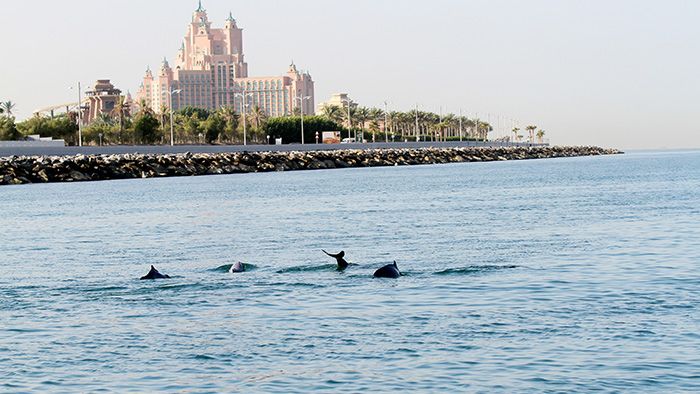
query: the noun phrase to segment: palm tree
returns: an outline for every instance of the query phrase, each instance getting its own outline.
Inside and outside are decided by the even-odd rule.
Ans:
[[[140,111],[141,112],[145,114],[155,115],[155,113],[152,108],[148,105],[145,99],[141,99],[139,103],[139,107]]]
[[[237,138],[236,131],[238,127],[239,123],[239,115],[235,111],[234,107],[221,107],[217,112],[220,117],[224,120],[226,124],[225,131],[225,136],[228,136],[232,142]]]
[[[117,102],[113,111],[112,110],[112,115],[117,117],[119,122],[119,143],[122,143],[124,127],[124,123],[125,119],[129,114],[129,103],[126,102],[124,96],[120,96]]]
[[[526,129],[528,132],[529,138],[529,142],[532,143],[534,142],[535,131],[537,128],[538,127],[534,125],[530,125],[526,127]]]
[[[3,112],[7,113],[7,116],[12,116],[13,112],[12,114],[13,109],[16,107],[16,104],[11,101],[5,101],[7,102],[0,103],[0,108],[4,109],[3,110]]]
[[[343,111],[341,107],[334,105],[325,105],[322,109],[323,116],[334,122],[339,123],[343,120]]]
[[[448,137],[452,137],[455,135],[454,131],[458,126],[458,120],[456,115],[450,113],[442,117],[444,126],[444,130],[443,141],[447,141]]]
[[[489,132],[493,131],[493,127],[488,123],[477,120],[476,122],[477,124],[477,138],[485,142],[487,141]]]
[[[370,116],[370,110],[366,107],[358,107],[355,113],[354,117],[357,123],[360,127],[360,132],[362,136],[359,141],[364,141],[364,133],[366,122],[371,119]]]
[[[388,133],[392,135],[392,142],[394,136],[396,132],[400,132],[403,123],[403,119],[405,115],[404,113],[396,111],[390,111],[388,115],[389,129]]]
[[[520,130],[520,128],[516,127],[515,126],[512,130],[513,135],[514,133],[514,139],[513,137],[514,142],[516,139],[517,141],[518,133]]]
[[[105,125],[109,126],[113,124],[113,119],[111,115],[107,113],[99,113],[95,121],[97,123],[101,125]]]
[[[258,105],[257,105],[252,108],[251,113],[250,112],[251,119],[255,126],[255,130],[254,135],[257,140],[257,134],[261,132],[261,125],[266,121],[267,115],[265,111]]]
[[[543,143],[543,138],[545,134],[545,131],[543,130],[538,130],[536,136],[537,134],[538,141],[540,144]]]
[[[167,121],[168,123],[170,118],[169,118],[171,114],[169,108],[166,106],[162,106],[161,109],[160,113],[158,114],[158,118],[160,123],[161,129],[164,129]]]
[[[370,124],[370,128],[372,132],[372,142],[375,142],[375,133],[379,131],[379,126],[380,122],[384,124],[384,111],[378,108],[371,108],[369,112]],[[388,125],[384,125],[385,129]]]
[[[352,130],[351,131],[352,124],[352,120],[357,120],[356,115],[358,106],[354,103],[351,102],[347,104],[349,107],[344,108],[342,112],[343,118],[347,124],[348,128],[348,138],[350,138]],[[357,125],[357,122],[354,123]]]

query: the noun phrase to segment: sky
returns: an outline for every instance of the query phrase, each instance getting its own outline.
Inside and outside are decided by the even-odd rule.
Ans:
[[[352,0],[258,0],[252,1],[202,0],[215,27],[221,27],[230,10],[244,31],[244,52],[251,76],[282,75],[293,60],[299,68],[309,71],[316,83],[316,103],[327,100],[333,93],[346,92],[360,105],[383,107],[386,100],[391,110],[410,110],[417,105],[421,110],[477,116],[506,131],[513,118],[522,127],[532,124],[544,129],[552,144],[595,145],[628,149],[700,148],[700,1],[690,0]],[[85,0],[3,0],[1,5],[0,100],[15,102],[18,119],[30,116],[35,109],[76,100],[76,82],[92,86],[97,79],[110,79],[118,88],[135,94],[147,66],[157,69],[164,56],[173,61],[198,0],[123,0],[116,2]]]

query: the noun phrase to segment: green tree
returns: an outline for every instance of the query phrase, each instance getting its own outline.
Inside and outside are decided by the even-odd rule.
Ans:
[[[202,119],[206,119],[210,116],[211,112],[207,110],[202,108],[187,106],[175,112],[181,115],[183,115],[187,117],[191,117],[196,114],[200,120]]]
[[[217,113],[212,113],[209,117],[203,124],[203,128],[206,142],[210,144],[215,142],[219,140],[220,136],[225,132],[227,124],[225,120]]]
[[[51,137],[55,139],[63,139],[69,145],[73,145],[77,144],[77,137],[78,127],[76,122],[68,115],[64,114],[53,118],[42,116],[35,116],[17,124],[17,129],[24,135],[39,135],[43,137]]]
[[[530,125],[526,127],[526,129],[528,132],[528,139],[530,143],[533,143],[535,139],[535,131],[537,128],[538,127],[534,125]]]
[[[322,109],[323,116],[332,121],[338,124],[342,122],[343,116],[343,110],[340,106],[332,105],[324,105]]]
[[[282,138],[284,143],[301,143],[301,117],[278,117],[269,119],[263,127],[264,132],[272,138]],[[319,140],[321,139],[323,131],[339,131],[343,129],[339,124],[330,120],[324,116],[304,116],[304,136],[305,142],[315,141],[317,131],[319,134]]]
[[[181,121],[182,125],[181,128],[182,132],[179,136],[180,142],[186,142],[190,143],[199,140],[199,135],[203,130],[203,124],[202,120],[199,116],[199,112],[194,112],[189,116],[183,114]]]
[[[83,128],[82,132],[84,144],[91,144],[98,145],[100,142],[100,134],[102,137],[101,139],[103,144],[111,144],[118,143],[120,134],[118,125],[111,122],[101,122],[97,121]]]
[[[252,123],[254,127],[252,133],[254,140],[259,141],[261,136],[265,134],[263,128],[267,120],[267,115],[265,111],[261,107],[256,105],[252,109],[249,115]]]
[[[538,130],[536,136],[537,134],[538,141],[539,143],[543,143],[543,137],[544,137],[546,133],[545,130]]]
[[[145,144],[151,144],[160,140],[159,129],[159,120],[149,111],[143,111],[134,119],[133,127],[135,139],[138,143]]]
[[[235,142],[242,138],[237,132],[239,124],[240,117],[235,111],[233,107],[221,107],[217,112],[218,116],[225,121],[225,125],[224,130],[222,134],[220,134],[220,140],[225,140],[231,142]]]
[[[517,140],[519,134],[520,128],[516,127],[515,126],[512,130],[513,135],[513,139],[514,141]]]
[[[17,140],[21,137],[21,133],[17,129],[14,117],[8,116],[0,116],[0,140],[7,140],[11,141],[13,140]]]
[[[8,101],[0,103],[0,107],[4,110],[2,111],[8,115],[6,116],[12,116],[13,114],[12,110],[13,111],[16,106],[16,104],[11,101]]]
[[[123,144],[125,127],[130,114],[129,111],[130,110],[129,105],[125,100],[125,96],[120,96],[116,104],[112,115],[118,119],[119,130],[118,128],[118,143]]]
[[[355,121],[363,132],[366,128],[365,126],[367,121],[370,120],[370,109],[366,107],[358,107],[354,114]]]

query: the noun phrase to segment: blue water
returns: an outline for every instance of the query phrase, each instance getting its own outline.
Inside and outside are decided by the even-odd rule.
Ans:
[[[0,392],[309,392],[395,392],[401,390],[428,392],[698,392],[700,388],[700,152],[635,152],[624,156],[203,177],[0,187]],[[373,270],[395,260],[407,275],[397,280],[372,279]],[[345,273],[338,273],[322,250],[345,250],[352,265]],[[138,281],[151,264],[174,279],[155,282]],[[225,265],[241,260],[253,266],[246,274],[227,274]]]

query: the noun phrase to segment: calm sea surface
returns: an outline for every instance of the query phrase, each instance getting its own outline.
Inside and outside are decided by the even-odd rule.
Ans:
[[[1,187],[0,201],[0,392],[306,392],[310,391],[431,392],[700,392],[700,152],[637,152],[625,156],[445,165]],[[398,280],[372,279],[373,270],[395,260],[407,275]],[[334,263],[320,249],[345,252],[352,265],[344,274],[334,271]],[[139,281],[151,264],[174,279],[154,282]],[[240,260],[252,266],[246,274],[227,274],[227,265]]]

